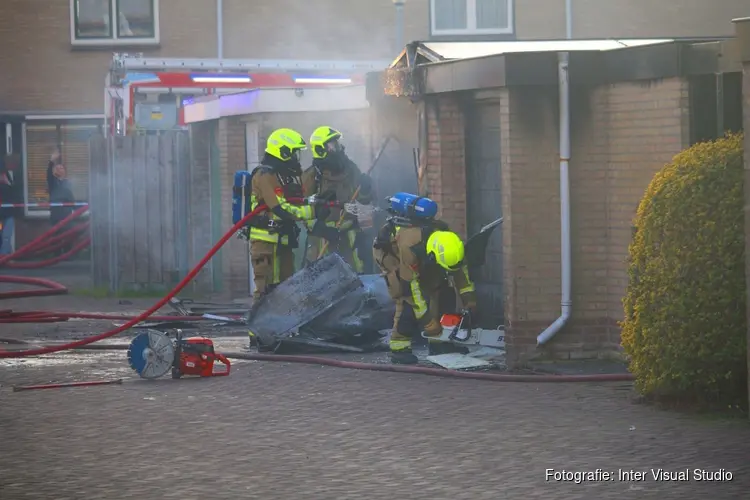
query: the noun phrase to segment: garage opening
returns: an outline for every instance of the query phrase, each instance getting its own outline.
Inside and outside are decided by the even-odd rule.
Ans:
[[[466,146],[467,231],[468,235],[475,234],[485,225],[502,216],[501,195],[500,105],[498,99],[472,100],[467,104],[465,124]],[[503,278],[502,255],[502,232],[499,227],[493,233],[488,244],[485,264],[479,269],[470,269],[471,276],[477,287],[478,305],[481,312],[480,326],[486,328],[494,328],[504,323],[503,293],[502,284]]]

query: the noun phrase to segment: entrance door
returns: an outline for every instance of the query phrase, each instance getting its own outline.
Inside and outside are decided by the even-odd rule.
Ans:
[[[500,107],[498,100],[475,101],[472,117],[467,124],[467,214],[468,236],[475,234],[485,225],[502,216],[501,197]],[[477,288],[478,307],[481,312],[482,327],[493,328],[504,323],[503,299],[502,238],[502,226],[495,228],[487,248],[485,265],[478,269],[472,269],[471,274]]]
[[[259,165],[260,159],[260,146],[259,142],[260,130],[259,124],[255,122],[250,122],[246,124],[246,138],[245,142],[246,150],[246,170],[251,171]],[[252,263],[252,259],[249,252],[249,245],[248,248],[249,280],[249,286],[250,294],[252,295],[254,291],[254,276]]]

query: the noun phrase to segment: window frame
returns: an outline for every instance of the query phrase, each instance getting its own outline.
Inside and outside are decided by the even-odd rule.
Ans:
[[[78,17],[77,0],[69,0],[70,12],[70,31],[71,45],[76,46],[98,46],[131,45],[141,46],[146,45],[158,45],[160,42],[160,0],[149,0],[151,4],[154,25],[153,36],[148,37],[122,36],[118,33],[119,22],[117,22],[117,16],[118,8],[122,0],[107,0],[110,4],[110,35],[106,37],[91,37],[79,38],[77,35]]]
[[[430,0],[430,34],[433,36],[458,36],[507,35],[513,35],[515,30],[514,21],[514,6],[515,0],[507,0],[508,27],[504,28],[476,28],[476,0],[466,0],[467,18],[467,28],[463,29],[436,29],[436,8],[435,4],[436,0]]]
[[[104,125],[104,115],[93,114],[89,115],[51,115],[27,116],[21,125],[22,145],[21,166],[22,170],[23,188],[24,218],[29,219],[41,219],[50,217],[50,209],[33,209],[28,206],[30,202],[29,197],[29,174],[27,136],[27,128],[29,124],[41,123],[56,127],[56,132],[58,145],[62,142],[61,127],[68,124],[76,125],[76,122],[96,127],[102,132]]]

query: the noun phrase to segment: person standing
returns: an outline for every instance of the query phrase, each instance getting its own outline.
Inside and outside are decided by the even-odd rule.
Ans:
[[[15,173],[17,172],[19,164],[19,155],[10,154],[5,157],[4,161],[0,166],[0,205],[5,204],[18,204],[22,202],[19,191],[20,185],[15,178]],[[15,226],[15,217],[19,211],[18,207],[0,207],[0,231],[1,235],[0,246],[0,254],[5,255],[13,253],[13,237]]]
[[[349,158],[342,142],[343,134],[330,126],[319,126],[310,137],[313,160],[313,165],[303,173],[302,180],[305,196],[315,195],[331,201],[348,202],[356,195],[356,202],[368,205],[373,201],[372,181],[368,175],[362,173],[356,163]],[[368,250],[369,245],[365,243],[363,231],[355,218],[347,215],[341,220],[341,208],[333,208],[327,219],[308,223],[308,232],[311,242],[309,260],[313,261],[323,257],[329,250],[338,252],[345,261],[360,275],[364,272],[363,253]]]

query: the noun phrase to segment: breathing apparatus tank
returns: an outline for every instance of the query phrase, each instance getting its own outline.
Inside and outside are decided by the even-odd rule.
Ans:
[[[237,171],[234,175],[234,179],[232,201],[232,219],[234,225],[250,212],[251,204],[251,191],[252,173],[247,171]]]
[[[434,219],[438,211],[438,204],[431,199],[404,192],[399,192],[387,199],[390,204],[389,210],[395,217],[406,219],[416,224]]]

